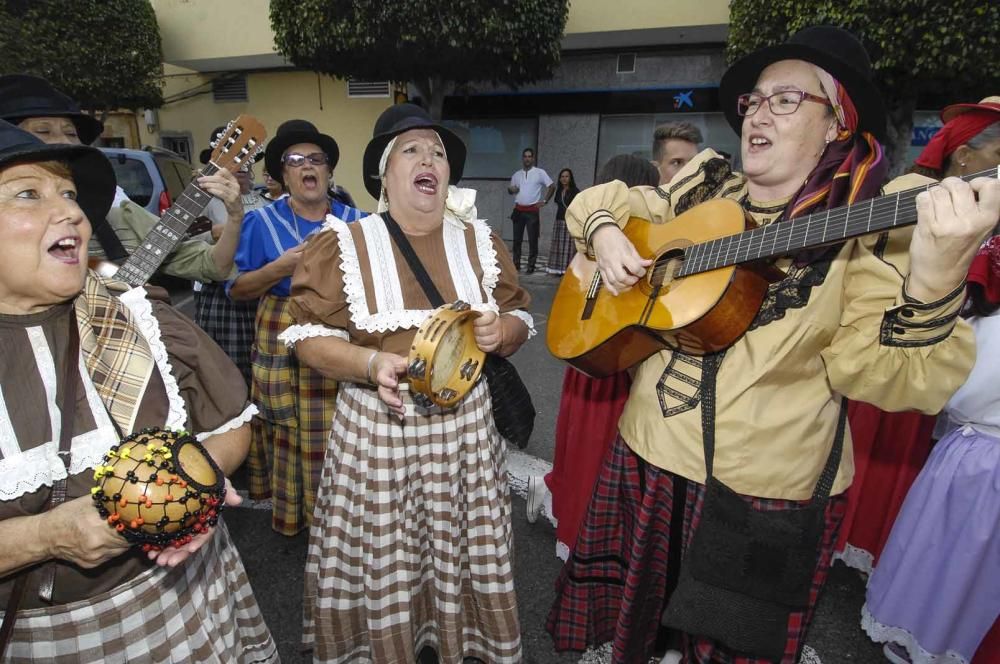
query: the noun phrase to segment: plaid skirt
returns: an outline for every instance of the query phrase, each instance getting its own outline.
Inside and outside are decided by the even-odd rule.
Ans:
[[[251,354],[255,333],[255,319],[258,301],[233,301],[226,295],[224,284],[213,282],[202,284],[202,290],[195,292],[195,311],[194,320],[223,350],[239,369],[248,385],[252,382],[251,365]]]
[[[551,274],[564,274],[569,264],[575,255],[577,250],[574,242],[568,231],[565,219],[556,218],[554,223],[550,240],[548,261],[546,271]]]
[[[260,411],[251,424],[251,441],[248,469],[251,497],[256,499],[270,496],[273,502],[272,519],[274,530],[292,536],[310,524],[313,513],[315,496],[322,472],[323,460],[335,408],[337,383],[298,362],[294,354],[276,337],[293,323],[288,307],[289,298],[267,295],[260,300],[257,312],[257,334],[253,352],[251,398]]]
[[[305,576],[305,611],[304,646],[313,649],[315,662],[414,662],[424,645],[435,649],[442,664],[461,664],[464,657],[475,657],[491,664],[522,662],[519,623],[513,582],[511,508],[506,481],[504,441],[496,431],[485,381],[481,381],[460,404],[450,411],[416,409],[407,390],[401,391],[407,410],[404,419],[391,415],[374,390],[348,383],[342,384],[310,538]]]
[[[652,654],[662,614],[676,579],[676,569],[672,569],[688,546],[700,520],[706,487],[648,464],[633,452],[619,435],[603,465],[588,511],[572,554],[562,570],[556,584],[557,597],[546,623],[557,650],[578,650],[612,641],[612,661],[622,664],[645,664]],[[785,653],[782,664],[796,663],[821,589],[825,582],[838,529],[846,509],[846,498],[842,495],[831,498],[827,506],[819,560],[813,577],[808,610],[790,614]],[[705,637],[683,634],[684,662],[754,664],[770,661],[741,654]],[[755,509],[763,511],[795,508],[809,502],[744,497]],[[672,550],[671,534],[680,537],[680,550]],[[687,488],[679,494],[680,484]]]
[[[18,613],[5,661],[15,664],[34,662],[65,664],[73,663],[180,662],[251,664],[280,661],[274,642],[258,607],[241,561],[224,525],[220,523],[213,538],[185,562],[174,568],[155,567],[118,587],[89,599],[55,607],[26,610]]]

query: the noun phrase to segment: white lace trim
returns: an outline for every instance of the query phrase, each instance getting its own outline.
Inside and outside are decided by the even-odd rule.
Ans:
[[[870,575],[874,566],[874,562],[873,554],[859,547],[854,546],[850,544],[846,544],[843,552],[834,552],[832,559],[833,561],[840,560],[846,565],[865,574]]]
[[[373,314],[368,307],[357,249],[347,223],[329,217],[323,228],[337,232],[340,251],[345,293],[352,323],[359,329],[371,333],[417,328],[434,313],[432,309],[402,309],[401,290],[390,237],[379,215],[371,215],[357,222],[364,232],[372,274],[378,310]],[[493,292],[499,282],[500,269],[489,226],[481,220],[471,220],[476,239],[476,248],[483,275],[481,285],[476,277],[465,248],[465,232],[456,225],[445,224],[444,237],[452,279],[461,298],[468,302],[477,310],[499,311]],[[537,333],[532,316],[527,312],[516,310],[508,313],[521,319],[529,327],[529,338]],[[288,344],[288,329],[280,338]]]
[[[534,326],[533,317],[530,313],[522,310],[510,310],[512,311],[505,312],[504,315],[511,315],[523,321],[528,328],[528,339],[536,335],[537,331]]]
[[[51,486],[54,482],[67,477],[67,472],[58,455],[58,441],[50,441],[14,456],[0,460],[0,501],[9,501],[36,490],[43,486]],[[105,454],[119,439],[110,421],[106,426],[101,426],[88,432],[74,437],[71,446],[70,474],[76,474],[95,467],[103,458]]]
[[[181,396],[179,386],[172,372],[167,351],[161,337],[161,332],[158,322],[153,313],[151,304],[146,297],[146,291],[141,287],[136,287],[122,294],[118,299],[126,305],[135,318],[137,326],[148,344],[160,373],[168,399],[169,409],[165,424],[166,428],[181,430],[186,427],[187,415],[184,402]],[[134,416],[126,430],[134,429]]]
[[[867,604],[862,607],[862,615],[861,626],[872,640],[879,643],[894,642],[906,648],[912,664],[968,664],[969,660],[959,653],[951,649],[942,654],[933,654],[924,649],[913,635],[904,628],[888,626],[877,621],[868,609]]]
[[[499,283],[500,269],[496,250],[493,244],[490,226],[484,221],[477,219],[471,222],[475,233],[477,251],[481,268],[483,272],[482,286],[487,298],[487,303],[497,306],[493,292]]]
[[[278,340],[284,343],[286,347],[293,348],[296,343],[305,339],[315,337],[335,337],[349,342],[349,335],[345,330],[332,328],[319,324],[296,324],[290,326],[278,336]]]
[[[238,415],[234,418],[226,422],[213,431],[200,433],[196,435],[196,439],[200,442],[212,436],[230,431],[239,428],[251,420],[253,416],[259,412],[255,404],[250,404]]]
[[[341,253],[341,266],[344,282],[344,290],[352,323],[359,329],[371,333],[380,333],[402,329],[416,328],[433,313],[433,310],[402,310],[373,313],[368,308],[357,250],[350,231],[344,221],[328,219],[325,226],[337,232],[339,246]],[[379,215],[371,215],[355,223],[360,224],[363,230],[376,224],[384,225]],[[369,253],[377,249],[369,246]],[[390,273],[395,273],[394,266]]]

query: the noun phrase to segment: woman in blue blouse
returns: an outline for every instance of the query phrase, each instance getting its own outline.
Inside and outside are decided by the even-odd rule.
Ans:
[[[260,298],[256,320],[257,333],[253,350],[251,398],[261,412],[253,419],[249,468],[251,498],[273,498],[272,528],[283,534],[294,535],[310,524],[334,404],[337,384],[302,365],[277,337],[292,323],[287,308],[291,277],[301,256],[304,241],[323,225],[329,214],[350,223],[368,214],[328,198],[328,186],[340,153],[336,142],[305,120],[291,120],[283,123],[266,149],[265,162],[268,173],[283,184],[289,195],[246,215],[235,260],[240,275],[230,284],[230,296],[235,300]]]

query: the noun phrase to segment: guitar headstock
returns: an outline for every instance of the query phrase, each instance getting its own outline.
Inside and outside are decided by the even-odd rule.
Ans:
[[[242,114],[228,124],[224,132],[211,143],[213,150],[209,161],[220,169],[224,168],[234,173],[246,168],[264,148],[264,140],[267,134],[263,125],[253,116]]]

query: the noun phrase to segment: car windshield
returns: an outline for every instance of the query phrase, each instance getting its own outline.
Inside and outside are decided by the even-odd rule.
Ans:
[[[144,207],[149,203],[153,193],[154,185],[145,165],[140,161],[121,155],[108,155],[113,166],[118,185],[123,189],[131,200],[137,204]]]
[[[174,158],[157,155],[154,158],[161,173],[172,201],[176,201],[192,177],[192,171],[191,166]]]

